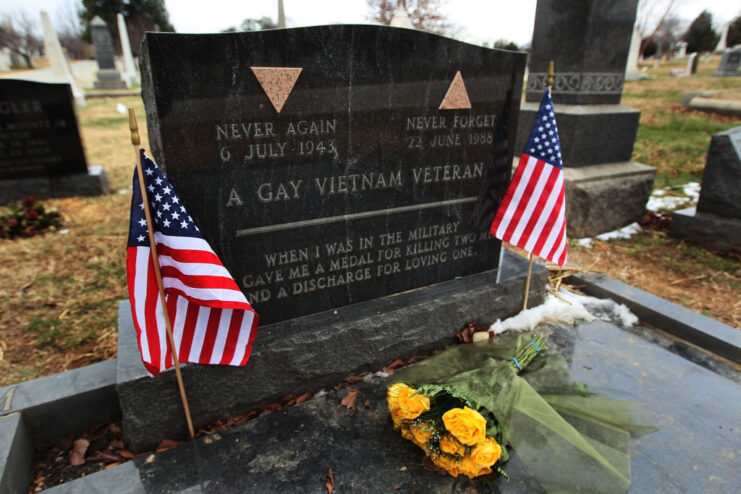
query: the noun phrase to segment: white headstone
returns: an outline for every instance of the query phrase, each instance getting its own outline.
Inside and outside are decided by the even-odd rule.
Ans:
[[[41,10],[40,14],[42,22],[43,34],[45,53],[51,65],[53,77],[57,81],[70,84],[74,99],[78,106],[85,107],[85,100],[84,91],[80,88],[76,81],[68,61],[57,36],[47,12]]]
[[[127,30],[124,18],[122,14],[118,12],[117,17],[120,40],[122,48],[124,67],[124,79],[129,87],[134,83],[140,82],[140,78],[132,54]]]
[[[414,26],[402,2],[400,2],[393,14],[390,25],[394,27],[398,27],[414,29]]]
[[[715,48],[714,53],[720,53],[724,52],[727,47],[727,38],[729,27],[729,23],[726,23],[723,29],[722,34],[718,43]]]
[[[683,58],[687,56],[686,50],[687,48],[687,42],[682,41],[678,41],[676,45],[677,51],[676,57]]]
[[[641,40],[641,34],[635,25],[631,40],[630,48],[626,64],[625,75],[625,80],[637,80],[643,78],[638,67],[638,62]]]
[[[278,0],[278,28],[285,28],[286,26],[285,12],[284,7],[283,0]]]

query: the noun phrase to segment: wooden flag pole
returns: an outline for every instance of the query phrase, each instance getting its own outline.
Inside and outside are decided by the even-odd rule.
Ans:
[[[531,277],[532,267],[534,259],[532,252],[529,252],[528,261],[528,268],[525,286],[524,296],[523,303],[523,310],[527,310],[527,306]],[[554,62],[550,60],[547,78],[547,87],[550,92],[553,84],[554,76]]]
[[[158,256],[157,254],[153,226],[149,206],[147,192],[144,183],[140,152],[139,148],[140,144],[140,138],[134,110],[129,108],[129,116],[131,136],[131,140],[136,156],[136,164],[139,180],[138,180],[144,206],[144,211],[146,219],[152,259],[159,291],[159,295],[164,319],[166,326],[166,331],[175,368],[176,376],[190,436],[192,440],[195,435],[188,403],[181,372],[170,319],[166,304],[166,301]]]

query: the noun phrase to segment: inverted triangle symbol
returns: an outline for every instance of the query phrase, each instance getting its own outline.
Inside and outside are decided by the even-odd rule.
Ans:
[[[280,113],[298,78],[303,68],[277,67],[250,67],[264,91],[274,107],[277,113]]]
[[[453,109],[470,109],[471,105],[463,79],[460,71],[457,72],[444,98],[439,107],[439,109],[444,109],[448,110]]]

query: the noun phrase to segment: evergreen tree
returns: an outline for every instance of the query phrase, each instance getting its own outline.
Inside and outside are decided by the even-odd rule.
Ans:
[[[741,15],[739,15],[730,22],[728,29],[727,37],[726,42],[727,47],[731,48],[736,45],[741,44]]]
[[[687,50],[688,53],[697,52],[712,52],[720,39],[720,35],[712,28],[712,16],[708,10],[704,10],[691,24],[682,38],[688,43]]]

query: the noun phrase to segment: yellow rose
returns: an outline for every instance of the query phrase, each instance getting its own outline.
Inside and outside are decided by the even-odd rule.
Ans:
[[[475,464],[480,468],[490,467],[498,461],[501,455],[501,446],[492,438],[486,438],[485,440],[477,444],[471,451],[471,457]]]
[[[399,390],[405,388],[409,387],[403,383],[397,383],[388,388],[387,394],[387,399],[388,407],[389,411],[393,413],[393,411],[399,408],[398,397]]]
[[[407,387],[398,388],[397,395],[398,401],[397,401],[400,412],[400,416],[404,419],[411,420],[417,417],[424,412],[429,410],[430,406],[430,400],[422,394],[417,392],[414,388]]]
[[[395,408],[395,409],[391,411],[391,416],[394,426],[394,430],[398,430],[402,425],[404,421],[400,415],[400,410],[399,408]]]
[[[462,443],[466,445],[472,446],[485,438],[486,420],[475,410],[465,407],[463,409],[459,408],[452,409],[443,414],[442,418],[446,429],[457,439]]]
[[[411,425],[410,427],[410,431],[413,437],[412,441],[419,446],[424,449],[426,444],[429,440],[431,436],[431,428],[425,424],[421,426]]]
[[[457,454],[461,456],[465,454],[465,447],[457,440],[449,434],[447,434],[440,438],[439,443],[440,449],[444,452],[450,454]]]
[[[493,471],[488,467],[481,467],[476,464],[471,455],[466,455],[460,460],[459,465],[459,469],[460,473],[472,479],[475,477],[488,474]]]
[[[460,467],[458,461],[449,457],[445,455],[441,454],[437,458],[433,458],[433,463],[437,466],[446,470],[451,476],[456,477],[460,474]]]

